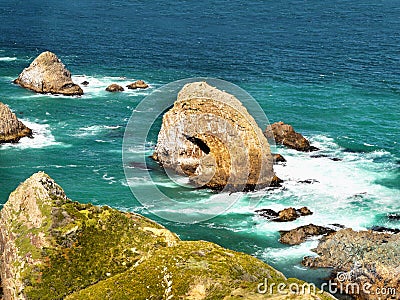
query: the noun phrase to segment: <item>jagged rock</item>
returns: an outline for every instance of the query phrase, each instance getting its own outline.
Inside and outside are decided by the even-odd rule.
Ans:
[[[299,133],[295,132],[292,126],[281,122],[277,122],[267,127],[264,133],[268,139],[274,139],[277,144],[281,144],[293,149],[300,151],[304,151],[306,152],[319,150],[319,149],[310,145],[309,141],[305,138]]]
[[[290,207],[282,210],[279,212],[278,217],[276,221],[285,222],[296,220],[299,216],[295,208]]]
[[[128,89],[144,89],[148,88],[148,84],[146,83],[142,80],[138,80],[135,82],[131,83],[128,85],[127,86]]]
[[[279,241],[282,243],[292,245],[297,245],[303,243],[309,237],[322,235],[329,234],[333,232],[335,232],[335,230],[328,228],[312,224],[308,224],[310,225],[301,226],[297,228],[287,231],[280,231],[281,236]]]
[[[13,143],[17,142],[23,137],[32,137],[32,130],[24,125],[21,121],[19,121],[15,114],[11,111],[9,107],[1,102],[0,103],[0,143],[12,142]]]
[[[280,154],[273,153],[272,155],[274,164],[276,164],[280,162],[286,162],[286,159]]]
[[[164,116],[154,156],[165,168],[170,168],[181,174],[189,176],[192,183],[199,187],[207,187],[218,190],[224,189],[233,191],[251,190],[268,186],[273,182],[279,183],[279,179],[274,177],[272,158],[268,142],[263,135],[261,130],[238,99],[203,82],[195,82],[185,85],[179,93],[173,107]]]
[[[114,84],[109,85],[106,89],[106,91],[111,92],[120,92],[124,91],[124,88],[123,87],[119,85],[114,83]]]
[[[182,241],[173,233],[149,219],[133,213],[121,212],[109,207],[99,207],[88,204],[81,204],[69,200],[60,186],[46,174],[40,172],[33,175],[18,187],[10,196],[0,213],[0,227],[1,263],[0,270],[5,300],[20,299],[170,299],[223,299],[233,296],[245,299],[265,299],[265,295],[257,293],[257,286],[266,279],[277,284],[282,283],[285,287],[284,292],[289,293],[289,285],[293,282],[300,284],[305,283],[296,279],[286,279],[282,274],[260,260],[245,254],[229,250],[212,243],[203,241]],[[321,300],[334,299],[329,294],[318,294]],[[291,295],[291,299],[307,299],[300,293]],[[273,299],[281,299],[281,294],[267,295]]]
[[[400,291],[400,234],[379,233],[370,230],[357,232],[351,229],[342,229],[321,239],[318,246],[314,251],[320,256],[316,257],[306,257],[303,261],[303,265],[311,267],[328,267],[333,268],[333,281],[345,287],[351,284],[359,287],[358,293],[353,293],[353,289],[344,289],[340,292],[350,294],[356,299],[378,299],[376,292],[380,289],[385,288],[387,292],[389,287],[396,292]],[[379,299],[399,299],[392,293],[381,294]],[[367,286],[367,290],[362,288]]]
[[[89,82],[88,81],[84,81],[80,83],[85,86],[89,85]]]
[[[70,72],[65,67],[59,58],[52,52],[47,51],[42,53],[31,63],[29,67],[24,69],[17,79],[14,80],[15,83],[23,87],[39,93],[47,93],[69,95],[82,95],[83,91],[79,86],[72,81]]]
[[[272,221],[279,222],[286,222],[293,221],[302,216],[312,215],[314,213],[306,207],[303,207],[299,209],[297,209],[290,207],[291,208],[286,208],[278,212],[275,211],[271,209],[264,209],[256,210],[256,213],[261,216],[266,218]]]

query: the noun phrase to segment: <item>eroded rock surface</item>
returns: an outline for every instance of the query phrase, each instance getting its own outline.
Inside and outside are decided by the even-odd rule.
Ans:
[[[379,295],[380,299],[398,299],[398,293],[400,290],[400,234],[380,233],[369,230],[367,231],[355,231],[351,229],[343,229],[321,239],[319,244],[315,251],[319,256],[317,257],[307,257],[303,260],[303,264],[310,267],[329,267],[333,268],[334,280],[344,286],[352,284],[360,289],[354,289],[359,293],[353,293],[353,288],[347,292],[357,299],[377,299],[377,291],[381,291],[384,287],[389,293]],[[367,286],[367,290],[362,288]],[[391,292],[396,291],[395,295]],[[341,292],[345,293],[346,289]]]
[[[286,279],[282,274],[260,260],[245,254],[229,250],[212,243],[203,241],[180,241],[176,235],[160,225],[137,214],[121,212],[109,207],[99,207],[88,204],[79,204],[68,199],[62,188],[43,172],[39,172],[30,177],[14,191],[0,213],[1,277],[4,290],[4,299],[86,299],[266,299],[282,299],[282,293],[263,294],[257,293],[257,287],[266,280],[271,284],[286,286],[285,293],[289,293],[288,287],[291,283],[304,284],[296,279]],[[301,294],[291,295],[291,299],[315,299]],[[318,294],[319,299],[334,299],[329,294]]]
[[[273,182],[278,184],[279,180],[273,173],[273,162],[268,142],[253,118],[239,100],[227,93],[219,90],[209,85],[205,82],[194,82],[184,86],[178,95],[173,107],[164,116],[156,148],[156,152],[153,156],[166,168],[172,169],[178,173],[190,176],[190,180],[198,187],[207,187],[218,190],[224,189],[234,191],[251,190],[268,186]]]
[[[23,87],[39,93],[45,93],[69,95],[82,95],[83,91],[79,86],[72,81],[70,72],[66,68],[59,58],[52,52],[47,51],[42,53],[31,63],[29,67],[24,69],[17,79],[14,80],[15,83]]]
[[[335,230],[325,227],[312,224],[308,224],[310,225],[301,226],[297,228],[287,231],[280,231],[281,236],[279,241],[282,243],[290,245],[296,245],[300,244],[304,242],[309,238],[315,236],[324,235],[329,234],[335,232]]]
[[[269,139],[274,139],[277,144],[281,144],[293,149],[300,151],[306,151],[304,152],[314,151],[319,149],[313,146],[311,146],[309,141],[299,133],[295,131],[291,125],[280,122],[276,122],[266,128],[264,135]]]
[[[23,124],[10,109],[8,106],[0,102],[0,143],[5,143],[10,142],[12,143],[17,142],[23,137],[32,137],[32,130]]]

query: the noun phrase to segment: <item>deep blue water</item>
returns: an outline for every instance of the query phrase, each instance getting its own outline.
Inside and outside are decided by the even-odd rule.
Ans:
[[[386,219],[387,213],[400,213],[400,43],[400,7],[396,0],[352,1],[283,0],[275,1],[150,1],[130,1],[126,3],[110,1],[14,1],[2,0],[0,7],[0,100],[10,106],[20,118],[34,129],[35,139],[24,139],[17,145],[0,146],[0,201],[4,203],[12,190],[22,181],[38,170],[44,170],[63,186],[70,199],[107,205],[144,214],[162,223],[185,239],[203,239],[213,241],[230,248],[255,255],[276,267],[287,275],[318,282],[325,275],[302,268],[299,263],[315,244],[313,240],[300,246],[288,247],[279,244],[277,231],[313,222],[322,225],[340,223],[357,229],[378,225],[400,228],[400,223]],[[276,168],[277,175],[286,180],[285,189],[244,195],[230,211],[209,221],[190,225],[165,221],[151,214],[135,200],[126,182],[121,159],[122,139],[126,125],[137,104],[157,88],[172,81],[195,76],[214,77],[229,81],[242,87],[258,101],[271,122],[282,120],[291,124],[322,149],[322,154],[343,159],[338,162],[284,149],[277,149],[288,158],[287,164]],[[10,83],[36,56],[46,49],[56,53],[72,73],[76,82],[90,81],[83,97],[75,98],[34,94]],[[308,205],[316,214],[289,224],[274,224],[257,217],[245,201],[260,197],[259,207],[277,208]],[[103,91],[110,82],[128,83],[141,78],[152,85],[149,90],[111,94]],[[213,197],[209,191],[185,192],[159,172],[153,176],[176,196],[196,199]],[[158,129],[156,125],[149,137],[148,152],[156,142]],[[319,180],[317,184],[305,185],[297,182],[309,178]],[[134,184],[144,184],[139,179]]]

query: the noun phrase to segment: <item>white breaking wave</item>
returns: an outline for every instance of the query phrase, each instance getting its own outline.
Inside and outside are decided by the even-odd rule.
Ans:
[[[153,89],[153,85],[149,83],[149,88],[145,89],[138,89],[132,90],[127,88],[126,86],[131,83],[135,82],[137,79],[122,77],[107,77],[109,76],[102,77],[98,77],[83,75],[73,75],[72,78],[73,82],[79,85],[82,89],[84,93],[84,97],[98,97],[102,95],[106,96],[110,93],[105,90],[109,85],[115,83],[121,86],[125,89],[123,93],[134,96],[141,95],[148,95]],[[81,84],[86,81],[90,84],[85,85]]]
[[[67,146],[69,145],[59,142],[57,142],[51,132],[49,124],[42,124],[36,123],[20,119],[28,128],[32,129],[33,133],[33,138],[24,137],[20,139],[19,143],[10,143],[4,144],[0,146],[0,150],[3,149],[8,149],[12,148],[17,149],[34,149],[55,146]]]
[[[4,61],[8,62],[17,60],[17,57],[0,57],[0,61]]]
[[[122,127],[118,125],[114,126],[100,125],[93,125],[91,126],[83,127],[79,128],[79,132],[73,134],[73,136],[78,137],[94,136],[104,131],[113,130],[120,128]]]

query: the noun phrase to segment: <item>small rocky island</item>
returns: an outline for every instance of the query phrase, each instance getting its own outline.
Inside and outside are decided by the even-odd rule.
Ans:
[[[78,95],[82,95],[83,91],[80,86],[74,83],[71,78],[71,73],[66,68],[59,58],[52,52],[47,51],[42,53],[31,63],[29,67],[25,68],[14,82],[16,84],[38,93],[43,93],[60,94],[69,96]]]
[[[194,82],[185,85],[179,93],[173,107],[164,114],[162,124],[153,158],[162,164],[164,168],[169,168],[183,175],[187,175],[194,184],[199,187],[206,187],[217,190],[239,191],[256,189],[278,184],[280,180],[275,175],[273,169],[273,160],[268,142],[252,116],[247,111],[240,101],[236,97],[209,85],[205,82]]]
[[[213,243],[202,241],[182,241],[176,235],[157,223],[137,214],[118,211],[109,207],[101,207],[75,202],[68,199],[62,188],[51,178],[42,171],[33,175],[19,186],[10,196],[0,213],[0,270],[4,299],[134,299],[283,299],[282,293],[260,294],[257,287],[266,281],[276,286],[281,283],[285,286],[284,293],[289,294],[288,286],[292,283],[302,285],[302,281],[285,277],[270,266],[251,256],[223,248]],[[291,294],[289,299],[317,299],[313,295]],[[336,299],[328,294],[317,292],[318,299]]]
[[[18,142],[21,138],[26,137],[32,137],[32,130],[23,124],[10,109],[8,106],[0,102],[0,143],[14,143]]]

